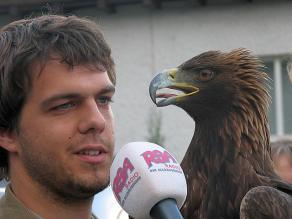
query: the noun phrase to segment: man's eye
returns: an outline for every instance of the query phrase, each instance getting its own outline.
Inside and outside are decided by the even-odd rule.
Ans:
[[[110,97],[105,96],[103,97],[98,98],[98,101],[99,105],[107,105],[111,103],[112,102],[113,102],[112,98]]]
[[[68,103],[61,104],[56,106],[51,109],[55,110],[66,110],[72,108],[76,106],[76,104],[72,102],[68,102]]]

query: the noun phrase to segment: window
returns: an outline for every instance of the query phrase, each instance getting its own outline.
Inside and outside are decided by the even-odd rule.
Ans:
[[[265,64],[267,68],[266,71],[271,79],[272,80],[270,84],[271,86],[270,94],[272,99],[269,110],[269,115],[268,113],[269,119],[270,129],[272,137],[279,137],[288,135],[292,135],[292,83],[289,79],[287,68],[288,56],[279,57],[265,58]]]
[[[292,81],[290,81],[287,71],[287,60],[283,62],[282,63],[282,72],[283,84],[282,82],[283,90],[283,104],[284,122],[284,134],[292,134]]]

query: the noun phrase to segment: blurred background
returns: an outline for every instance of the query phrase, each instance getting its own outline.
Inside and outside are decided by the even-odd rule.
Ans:
[[[272,140],[292,136],[292,86],[287,73],[287,67],[291,66],[292,50],[292,0],[143,0],[4,0],[0,0],[0,27],[14,20],[52,11],[61,14],[73,14],[90,18],[96,21],[101,27],[112,49],[117,71],[117,90],[113,105],[116,123],[116,150],[126,143],[133,141],[153,141],[163,146],[168,150],[180,161],[184,154],[193,134],[195,123],[179,108],[170,106],[158,110],[149,98],[148,89],[149,84],[154,75],[163,69],[175,67],[184,61],[207,50],[214,50],[229,51],[236,48],[243,47],[248,49],[261,58],[267,67],[267,71],[271,79],[271,88],[270,93],[272,100],[269,110],[269,118]],[[93,208],[100,219],[127,218],[116,203],[110,189],[106,189],[103,193],[96,196]],[[104,211],[104,215],[99,214]]]

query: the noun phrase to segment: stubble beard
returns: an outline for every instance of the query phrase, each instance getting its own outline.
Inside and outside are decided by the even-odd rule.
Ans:
[[[109,175],[106,180],[101,181],[97,178],[95,182],[90,182],[87,180],[78,178],[74,173],[69,171],[63,167],[57,165],[61,163],[56,162],[56,158],[49,154],[42,153],[41,149],[37,151],[29,147],[30,144],[23,138],[22,151],[22,161],[25,169],[32,180],[38,184],[40,188],[44,191],[45,195],[50,197],[56,201],[66,204],[75,203],[88,199],[92,199],[94,195],[98,193],[104,189],[109,185]]]

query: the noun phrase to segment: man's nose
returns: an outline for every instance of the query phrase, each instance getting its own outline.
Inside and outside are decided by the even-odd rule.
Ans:
[[[106,125],[106,121],[102,112],[99,108],[95,100],[93,100],[86,102],[85,105],[82,110],[79,123],[79,129],[80,133],[86,134],[88,132],[97,132],[99,133],[103,131],[104,130]]]

